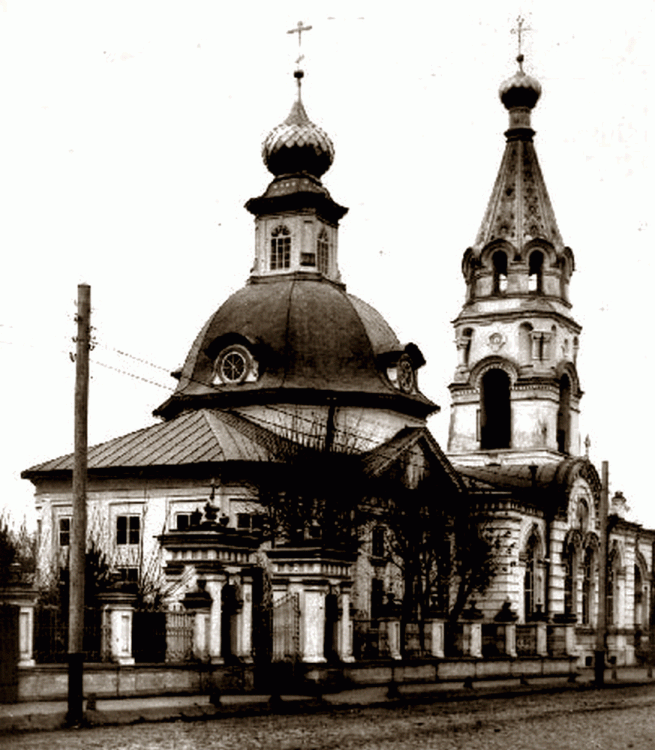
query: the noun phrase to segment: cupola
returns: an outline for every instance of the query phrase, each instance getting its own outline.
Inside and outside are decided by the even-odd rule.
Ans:
[[[297,69],[294,74],[297,86],[296,98],[286,119],[272,130],[263,142],[262,155],[265,165],[274,177],[263,195],[249,200],[245,207],[255,216],[256,230],[255,262],[252,273],[253,278],[276,276],[292,273],[317,276],[339,283],[340,275],[337,260],[338,223],[348,210],[333,201],[321,178],[333,163],[335,152],[333,144],[327,133],[309,119],[302,101],[302,83],[304,72]]]

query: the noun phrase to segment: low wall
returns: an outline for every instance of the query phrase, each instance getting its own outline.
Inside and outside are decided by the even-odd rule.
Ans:
[[[558,676],[568,676],[577,672],[576,657],[547,658],[533,657],[478,659],[464,657],[459,659],[434,660],[401,662],[384,661],[344,665],[338,669],[305,666],[305,678],[310,681],[329,685],[336,673],[342,676],[342,682],[337,684],[342,688],[344,682],[357,686],[387,684],[391,682],[404,683],[426,683],[455,682],[471,679],[478,681],[482,680]]]
[[[182,664],[178,665],[162,664],[123,666],[112,664],[94,664],[84,666],[83,687],[85,697],[94,696],[98,698],[127,697],[208,693],[215,690],[234,692],[251,692],[254,684],[254,667],[250,665],[234,667]],[[68,693],[68,666],[59,664],[24,668],[19,669],[18,701],[22,702],[38,700],[66,700]]]
[[[303,684],[321,684],[329,689],[332,683],[338,688],[395,683],[424,683],[455,682],[467,679],[480,680],[548,676],[566,676],[575,672],[575,658],[545,658],[531,657],[510,659],[501,657],[492,659],[457,659],[414,661],[380,661],[330,668],[326,666],[297,665],[294,681],[285,687],[284,671],[278,673],[277,687],[284,693],[285,689],[301,690]],[[105,698],[192,694],[205,694],[213,692],[247,693],[255,690],[255,668],[252,664],[229,667],[220,665],[157,664],[132,666],[93,664],[84,667],[84,697]],[[67,665],[46,665],[20,669],[18,699],[23,702],[38,700],[67,700],[68,670]],[[274,687],[269,679],[258,686],[267,693]]]

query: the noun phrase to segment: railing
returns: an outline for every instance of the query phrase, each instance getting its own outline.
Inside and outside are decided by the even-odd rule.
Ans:
[[[537,624],[520,624],[516,626],[516,650],[518,656],[533,656],[537,654]]]
[[[388,647],[386,643],[386,635],[380,628],[380,624],[379,620],[371,620],[355,619],[353,622],[353,655],[356,660],[362,660],[377,659],[384,655],[388,651]]]
[[[496,623],[482,623],[481,627],[482,647],[482,653],[484,657],[492,657],[501,656],[506,653],[506,639],[504,626],[500,626]]]
[[[463,656],[465,651],[464,638],[464,627],[463,623],[459,622],[454,623],[446,622],[444,627],[445,643],[445,655],[448,657],[459,657]]]
[[[36,608],[34,614],[34,658],[39,664],[54,663],[66,663],[68,659],[68,619],[58,606],[50,605],[45,605]],[[103,621],[102,611],[98,608],[86,607],[84,614],[83,653],[85,662],[98,662],[108,658],[108,654],[104,653],[102,648],[104,628],[104,642],[109,643],[109,625]]]

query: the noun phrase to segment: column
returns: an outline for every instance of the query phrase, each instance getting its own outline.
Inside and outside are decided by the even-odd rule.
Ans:
[[[349,663],[354,662],[354,657],[352,653],[353,642],[352,639],[353,635],[352,624],[350,617],[350,595],[348,590],[342,590],[341,598],[340,617],[338,624],[338,651],[339,657],[342,662]]]
[[[303,662],[320,663],[327,661],[324,655],[325,621],[325,597],[326,593],[323,588],[315,589],[305,589],[302,599],[301,619],[302,639],[301,649]]]
[[[224,584],[224,580],[207,580],[206,589],[212,598],[209,620],[209,658],[212,663],[219,664],[223,663],[221,652],[221,603],[222,588]]]

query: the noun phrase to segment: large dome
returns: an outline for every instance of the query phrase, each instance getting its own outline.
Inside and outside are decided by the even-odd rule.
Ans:
[[[258,403],[279,403],[290,400],[306,403],[322,403],[326,400],[387,408],[424,417],[438,408],[420,392],[411,373],[425,362],[417,347],[411,344],[403,348],[390,327],[378,312],[359,299],[347,293],[343,287],[318,276],[289,274],[283,277],[257,277],[223,303],[197,336],[179,376],[179,384],[173,396],[157,410],[156,414],[168,418],[186,409],[213,406],[223,408]],[[396,382],[393,375],[400,359],[409,378]]]

